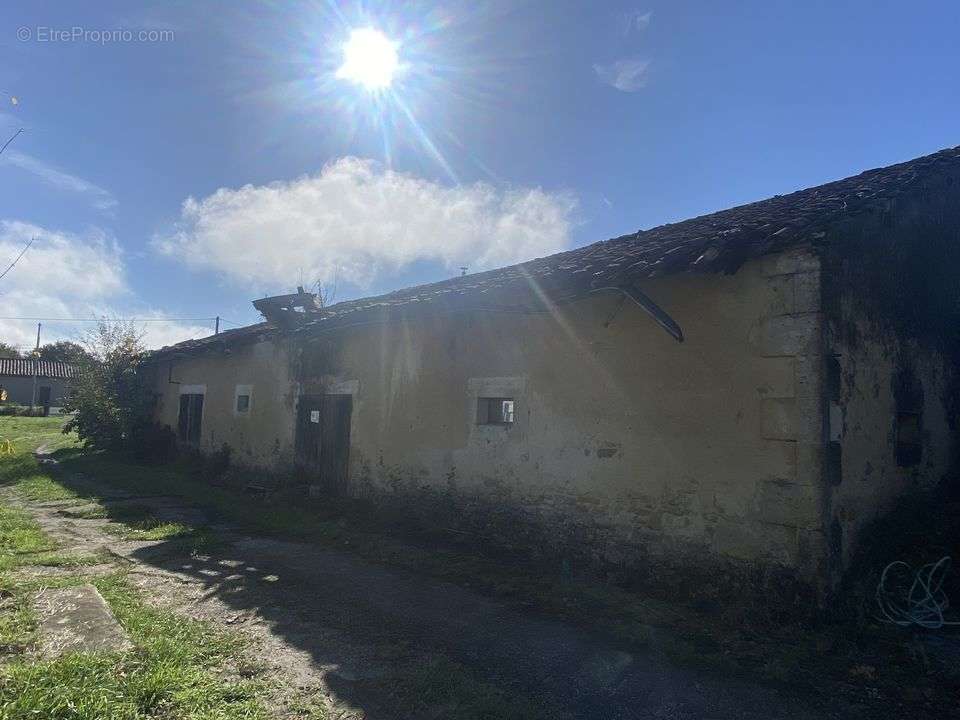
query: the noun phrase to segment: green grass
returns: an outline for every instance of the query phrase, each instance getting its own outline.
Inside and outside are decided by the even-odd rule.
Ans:
[[[109,518],[112,522],[104,527],[104,530],[128,540],[167,540],[190,535],[198,531],[191,526],[180,522],[164,521],[154,516],[153,511],[149,506],[137,503],[131,503],[106,507],[99,504],[70,514],[75,517],[90,518]]]
[[[850,688],[849,667],[886,656],[886,692],[893,703],[902,689],[919,688],[935,699],[960,689],[960,675],[932,673],[918,654],[910,655],[895,630],[875,626],[808,628],[777,620],[758,621],[747,603],[723,600],[720,613],[702,612],[688,605],[656,600],[606,584],[518,564],[505,563],[462,548],[400,540],[361,511],[308,500],[301,495],[274,495],[270,504],[224,488],[213,487],[193,475],[189,466],[146,467],[100,453],[77,451],[68,439],[57,454],[63,474],[58,480],[28,457],[0,459],[0,485],[12,486],[33,500],[67,500],[96,503],[105,486],[136,494],[182,496],[247,533],[305,541],[349,551],[367,559],[456,583],[475,591],[608,634],[618,643],[641,652],[649,651],[673,663],[761,680],[807,686],[822,694],[836,694]],[[506,698],[463,668],[455,667],[442,658],[423,667],[398,668],[396,677],[369,682],[372,694],[387,697],[394,708],[414,708],[407,716],[428,715],[415,708],[449,706],[443,718],[530,717],[521,698]],[[207,528],[193,529],[143,517],[124,516],[119,505],[79,511],[120,521],[116,532],[145,539],[151,533],[173,552],[216,546],[224,540]],[[28,610],[18,609],[15,598],[8,598],[12,611],[0,613],[0,644],[29,625]],[[0,419],[0,438],[9,432],[6,422],[16,422],[24,448],[51,434],[49,424],[30,435],[28,418]],[[307,705],[302,712],[317,718],[324,717],[321,705]],[[76,480],[77,475],[95,478],[100,485]],[[826,655],[821,646],[835,649]]]
[[[149,718],[256,719],[268,717],[260,700],[264,687],[255,681],[225,678],[222,670],[236,664],[243,647],[239,637],[214,630],[209,625],[146,605],[120,574],[92,580],[137,648],[123,653],[91,654],[67,654],[57,659],[37,661],[21,655],[0,667],[0,717],[4,720],[35,718],[115,718],[119,720]],[[35,590],[24,584],[20,594]],[[21,625],[29,625],[29,619],[21,620]]]
[[[24,652],[31,642],[36,622],[31,600],[23,585],[12,580],[6,573],[0,572],[0,661],[9,655]]]
[[[0,505],[0,559],[31,553],[37,553],[54,549],[55,545],[42,531],[37,523],[26,511],[16,508]]]
[[[109,555],[93,553],[82,553],[42,552],[42,553],[9,557],[0,556],[0,572],[27,566],[53,567],[64,568],[76,568],[100,564],[109,561]]]
[[[193,532],[193,527],[177,522],[164,522],[153,517],[149,517],[141,520],[124,523],[114,523],[107,525],[104,529],[127,540],[165,540],[185,536]]]
[[[104,519],[110,516],[105,507],[99,504],[87,506],[86,501],[84,501],[84,505],[79,507],[69,507],[61,509],[60,513],[68,517],[79,519]]]
[[[54,566],[73,570],[110,559],[107,555],[62,553],[26,511],[0,503],[0,720],[74,719],[137,720],[148,718],[189,718],[199,720],[257,720],[268,717],[262,703],[263,683],[241,678],[235,669],[244,647],[239,636],[221,632],[207,625],[146,604],[121,574],[92,578],[70,573],[53,578],[20,576],[9,571],[26,566]],[[66,654],[56,659],[39,659],[25,652],[34,644],[37,620],[31,599],[39,589],[79,584],[90,581],[98,588],[136,647],[129,652],[100,654]],[[39,445],[71,449],[76,440],[58,433],[63,419],[11,418],[0,418],[0,438],[11,437],[17,454],[0,458],[0,484],[14,488],[20,495],[34,501],[89,499],[86,489],[68,489],[29,453]],[[143,507],[128,509],[128,524],[118,525],[118,530],[144,538],[175,538],[172,542],[203,541],[203,537],[190,538],[196,532],[179,523],[163,523],[142,514]]]
[[[82,497],[77,492],[62,485],[41,469],[36,460],[31,455],[17,461],[18,468],[14,474],[18,476],[14,484],[20,494],[29,501],[42,502],[72,500],[80,502]]]
[[[0,485],[15,486],[25,498],[36,501],[72,500],[78,498],[78,493],[53,480],[33,456],[33,451],[42,446],[53,452],[78,448],[76,436],[72,434],[62,434],[62,428],[66,421],[64,417],[31,418],[13,417],[0,417],[0,447],[3,447],[3,441],[8,440],[12,443],[14,455],[0,456]]]
[[[33,627],[34,617],[29,599],[4,572],[13,568],[30,564],[56,547],[29,514],[23,510],[0,503],[0,657],[13,652],[21,652],[29,643]],[[8,465],[15,458],[5,458],[1,462]]]
[[[41,418],[15,417],[5,416],[0,418],[0,440],[10,440],[18,454],[27,454],[44,445],[51,451],[78,446],[76,435],[62,433],[63,424],[67,421],[64,417],[53,416]]]

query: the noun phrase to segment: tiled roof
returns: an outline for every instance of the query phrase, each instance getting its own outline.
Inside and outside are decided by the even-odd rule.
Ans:
[[[304,333],[351,322],[368,311],[380,313],[402,307],[419,306],[440,300],[453,305],[505,305],[503,298],[512,289],[535,285],[539,293],[558,299],[575,296],[591,289],[617,285],[636,280],[684,272],[731,272],[749,259],[776,252],[816,238],[819,232],[837,221],[884,206],[897,197],[921,189],[926,178],[953,173],[960,181],[960,146],[906,162],[865,172],[845,179],[679,222],[649,229],[520,264],[333,305],[325,309],[321,316],[299,329]],[[165,350],[198,347],[197,343],[224,342],[226,333],[181,344]],[[265,323],[241,329],[262,333]]]
[[[625,282],[684,272],[727,272],[736,270],[747,259],[778,252],[814,238],[819,231],[837,221],[880,206],[901,195],[921,187],[924,179],[940,173],[954,173],[960,182],[960,146],[889,167],[867,171],[856,176],[672,224],[668,224],[512,266],[333,305],[323,315],[305,328],[320,326],[352,313],[441,300],[496,304],[496,297],[509,288],[535,283],[538,290],[555,298],[575,295],[591,289],[617,285]]]
[[[165,346],[151,353],[155,356],[170,353],[185,353],[209,347],[228,344],[235,344],[246,341],[257,341],[261,338],[280,332],[277,328],[265,321],[247,326],[223,331],[217,334],[202,338],[188,340],[169,346]]]
[[[65,362],[37,360],[26,358],[0,358],[0,376],[32,377],[36,371],[37,377],[69,379],[76,375],[76,366]]]

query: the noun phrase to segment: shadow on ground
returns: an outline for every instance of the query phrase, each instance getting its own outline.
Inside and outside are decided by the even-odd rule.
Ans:
[[[256,537],[241,532],[206,510],[169,496],[150,496],[128,488],[108,486],[70,470],[76,451],[56,452],[58,480],[80,497],[100,501],[108,518],[132,528],[182,523],[182,531],[162,540],[118,540],[108,547],[134,563],[187,579],[200,590],[194,605],[201,614],[204,601],[213,600],[207,612],[224,625],[263,625],[270,638],[265,651],[277,654],[265,660],[284,662],[282,655],[289,652],[291,669],[309,687],[311,673],[322,679],[321,686],[335,697],[338,707],[352,708],[369,718],[441,717],[446,718],[817,718],[865,716],[866,709],[848,703],[669,664],[658,650],[673,641],[652,629],[647,646],[619,646],[598,634],[504,604],[460,587],[400,569],[370,563],[349,552],[303,543]],[[82,525],[95,520],[58,510],[64,522]],[[161,588],[163,575],[155,574],[154,590]]]

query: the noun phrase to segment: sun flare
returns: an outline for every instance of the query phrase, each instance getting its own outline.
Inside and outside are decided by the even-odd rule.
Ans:
[[[355,82],[369,90],[383,90],[391,85],[399,65],[397,45],[378,30],[373,28],[354,29],[343,47],[343,62],[337,72],[337,77]]]

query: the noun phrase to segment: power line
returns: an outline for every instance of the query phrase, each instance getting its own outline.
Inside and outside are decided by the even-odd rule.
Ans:
[[[32,245],[36,239],[35,237],[30,239],[28,243],[24,247],[18,255],[2,273],[0,273],[0,280],[15,266],[27,251]]]
[[[0,153],[2,153],[10,143],[20,135],[24,130],[24,128],[20,128],[6,141],[0,149]]]

